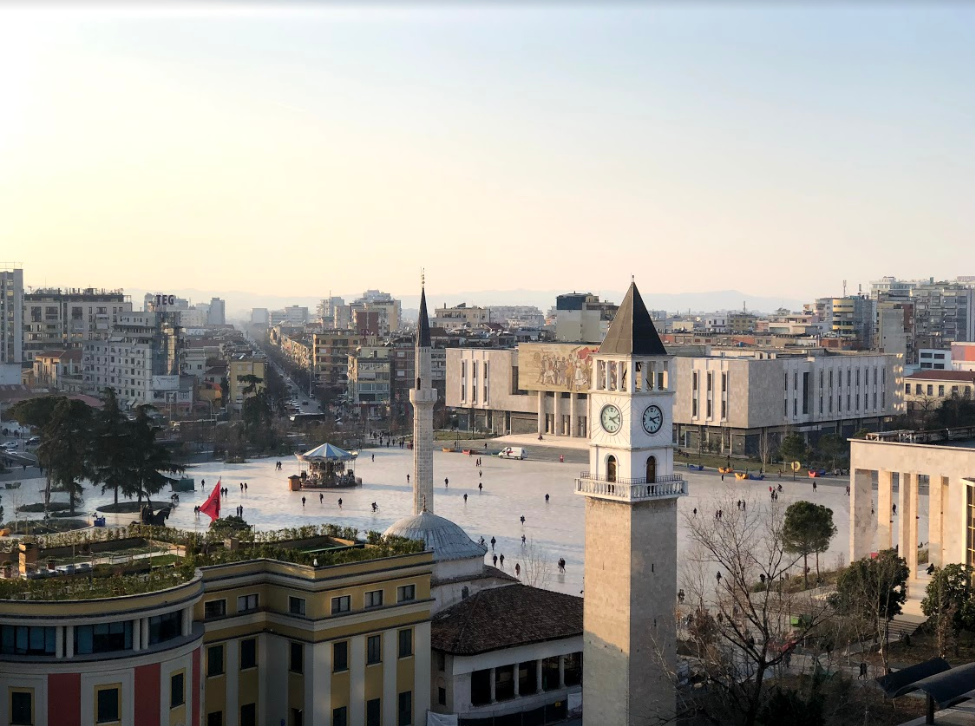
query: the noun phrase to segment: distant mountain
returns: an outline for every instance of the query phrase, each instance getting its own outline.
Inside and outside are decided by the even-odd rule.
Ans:
[[[753,295],[735,290],[708,291],[673,294],[659,294],[645,288],[642,292],[648,308],[673,312],[710,312],[722,310],[741,310],[743,305],[750,311],[768,313],[780,308],[799,311],[805,301],[783,297]],[[228,319],[248,319],[252,307],[279,309],[289,305],[306,306],[313,315],[322,297],[318,296],[286,295],[258,293],[235,290],[166,289],[150,291],[154,294],[163,292],[187,299],[194,303],[208,303],[213,296],[226,300]],[[533,305],[546,312],[555,305],[556,297],[573,290],[516,290],[501,290],[464,291],[442,294],[428,290],[428,303],[431,308],[456,305],[460,303],[488,307],[492,305]],[[401,295],[405,318],[415,319],[419,301],[419,294]],[[575,292],[592,292],[602,299],[620,303],[626,291],[591,289]],[[129,289],[135,309],[141,308],[145,290]],[[349,302],[359,297],[361,293],[333,293]]]

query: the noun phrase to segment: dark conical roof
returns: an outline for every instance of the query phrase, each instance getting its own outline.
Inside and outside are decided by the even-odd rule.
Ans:
[[[430,329],[425,294],[425,287],[421,291],[421,295],[418,320],[417,325],[417,334],[416,343],[417,347],[431,347]]]
[[[635,283],[631,284],[599,349],[600,354],[631,355],[667,355],[667,352],[658,334]]]

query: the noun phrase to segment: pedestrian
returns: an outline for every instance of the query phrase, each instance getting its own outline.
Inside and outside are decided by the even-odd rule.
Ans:
[[[243,492],[244,488],[243,482],[241,482],[239,486],[240,487],[240,491]]]
[[[516,576],[520,578],[521,568],[519,563],[516,563],[515,570]]]
[[[746,510],[747,502],[744,500],[742,500],[742,511],[744,511]]]
[[[490,541],[492,551],[495,549],[496,541],[495,537],[492,536],[491,540]]]
[[[523,527],[525,523],[525,519],[524,515],[521,515],[520,517],[520,521],[522,525]]]
[[[337,503],[339,508],[342,509],[343,502],[343,498],[339,498]]]
[[[526,535],[522,533],[521,538],[522,546],[525,546],[526,542]]]
[[[407,474],[406,476],[408,485],[410,482],[410,474]]]
[[[814,480],[812,484],[813,491],[815,492],[817,489],[817,482]]]
[[[783,490],[782,486],[780,483],[777,488],[778,492],[782,492]]]
[[[480,481],[478,485],[479,492],[481,492],[483,489],[483,485]]]
[[[378,505],[375,501],[371,504],[372,510],[374,513],[378,511]]]
[[[324,500],[324,496],[323,493],[320,493],[320,504],[324,505],[323,504]]]
[[[445,488],[448,488],[449,484],[449,480],[446,476],[444,480],[445,486]]]
[[[301,499],[303,507],[305,506],[306,502],[306,497],[304,496],[303,495]]]
[[[564,558],[560,558],[558,561],[558,568],[560,573],[564,574],[566,569],[566,562]]]
[[[858,680],[864,679],[863,680],[867,679],[868,675],[868,666],[866,662],[860,662],[859,667],[859,671]]]
[[[723,483],[724,479],[724,475],[725,476],[724,472],[721,472],[721,480]]]
[[[465,503],[467,502],[468,498],[468,494],[466,493],[464,493],[463,498]]]
[[[246,482],[244,482],[244,488],[245,492],[247,491],[248,487],[248,483]]]
[[[698,511],[696,507],[693,510],[693,516],[695,516],[696,518]]]
[[[549,496],[550,495],[546,493],[545,496],[545,502],[548,503],[550,498]]]
[[[375,461],[375,457],[374,453],[372,454],[371,455],[371,461],[373,462]]]
[[[498,561],[498,556],[499,555],[495,554],[493,556],[493,563],[495,567],[497,567]]]
[[[504,562],[505,558],[503,554],[501,554],[500,557],[500,563],[502,570],[504,567]]]
[[[564,455],[561,455],[560,453],[559,459],[560,463],[564,463]]]

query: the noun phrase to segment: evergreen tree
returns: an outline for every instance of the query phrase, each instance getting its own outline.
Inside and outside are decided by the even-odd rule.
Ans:
[[[45,490],[45,509],[50,503],[50,496],[53,485],[69,494],[69,514],[74,515],[77,500],[83,489],[81,481],[90,476],[89,456],[92,422],[92,409],[84,402],[62,398],[58,402],[43,430],[42,441],[37,452],[39,462],[47,471],[47,480]]]

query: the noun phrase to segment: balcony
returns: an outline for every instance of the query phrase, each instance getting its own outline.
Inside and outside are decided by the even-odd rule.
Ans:
[[[643,478],[635,479],[618,479],[612,482],[590,476],[590,472],[582,472],[576,482],[576,493],[578,494],[617,501],[634,502],[675,498],[687,495],[687,484],[681,475],[658,476],[652,483]]]

